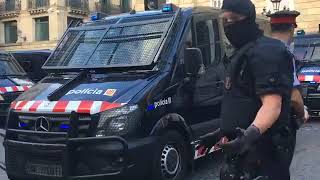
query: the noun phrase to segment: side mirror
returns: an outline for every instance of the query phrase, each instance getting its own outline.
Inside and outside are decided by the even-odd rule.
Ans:
[[[198,48],[186,48],[185,51],[184,58],[185,70],[187,74],[193,76],[197,76],[199,73],[201,69],[204,66],[203,61],[202,53],[200,49]]]

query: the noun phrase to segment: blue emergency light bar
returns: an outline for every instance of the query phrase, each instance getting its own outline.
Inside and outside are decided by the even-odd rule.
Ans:
[[[91,16],[91,20],[94,21],[99,20],[98,13],[92,13]]]
[[[23,128],[27,126],[28,126],[28,124],[24,122],[19,122],[19,127]]]
[[[109,15],[106,14],[101,12],[93,12],[92,14],[91,12],[90,18],[91,16],[91,21],[96,21],[101,19]]]
[[[301,36],[305,35],[305,31],[303,30],[298,30],[297,33],[298,36]]]
[[[170,4],[164,4],[162,8],[162,12],[173,12],[175,10],[175,6],[173,4],[169,3]]]
[[[60,127],[60,129],[66,130],[70,129],[70,125],[66,124],[61,124]]]

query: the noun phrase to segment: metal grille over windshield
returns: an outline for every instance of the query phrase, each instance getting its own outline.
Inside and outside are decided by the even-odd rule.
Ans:
[[[44,68],[52,68],[54,69],[58,67],[69,68],[90,68],[134,66],[139,66],[150,65],[154,60],[168,32],[173,20],[173,14],[169,17],[143,21],[135,21],[128,23],[121,23],[109,25],[92,27],[86,28],[86,27],[70,29],[65,36],[49,59],[45,64]]]

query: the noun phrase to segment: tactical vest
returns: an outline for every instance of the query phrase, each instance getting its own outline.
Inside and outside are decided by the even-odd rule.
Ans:
[[[220,127],[222,131],[222,133],[231,138],[235,136],[234,130],[238,127],[245,129],[251,125],[255,118],[257,113],[262,105],[260,98],[256,95],[254,83],[254,78],[250,71],[248,64],[250,50],[254,47],[257,42],[255,41],[249,43],[237,51],[235,55],[234,55],[225,62],[226,67],[225,88],[224,96],[222,104],[222,110],[221,115],[222,119]],[[288,125],[287,117],[279,117],[279,121],[276,122],[272,128],[273,129],[280,129]],[[289,101],[289,98],[285,98],[285,101]],[[280,121],[285,118],[284,122]]]

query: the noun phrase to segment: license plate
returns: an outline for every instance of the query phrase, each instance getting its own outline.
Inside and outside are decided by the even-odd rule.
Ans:
[[[26,168],[26,173],[28,174],[41,176],[56,177],[62,177],[62,166],[60,165],[49,165],[43,164],[31,163],[27,163]]]

